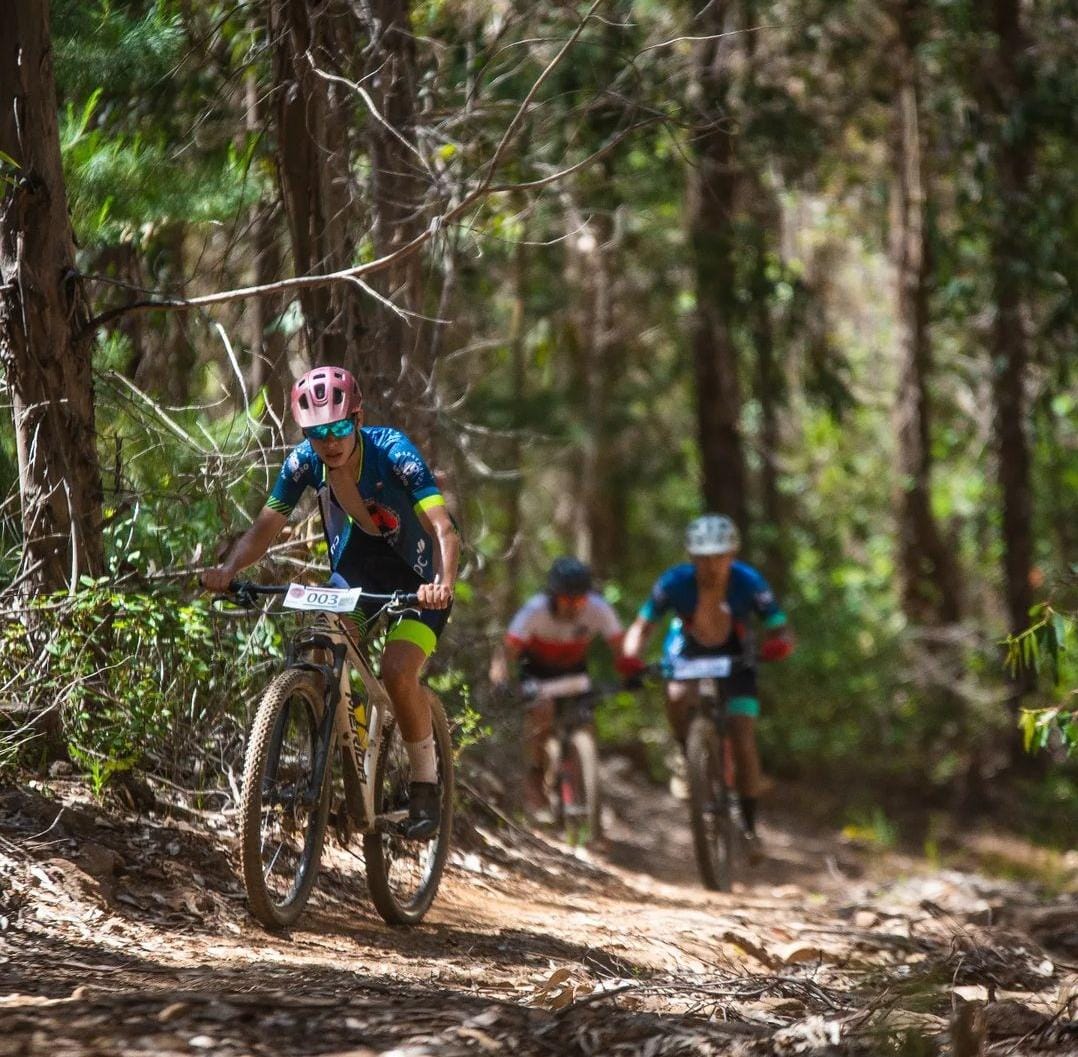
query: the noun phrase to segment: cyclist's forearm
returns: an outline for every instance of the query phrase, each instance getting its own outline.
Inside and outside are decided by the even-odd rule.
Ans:
[[[625,635],[622,645],[622,654],[627,657],[640,658],[646,646],[652,627],[650,623],[639,616],[630,626]]]
[[[287,519],[282,514],[264,508],[249,528],[236,542],[227,555],[223,564],[228,565],[237,572],[257,562],[266,552]]]
[[[444,508],[437,508],[430,518],[436,544],[434,562],[435,582],[452,587],[455,583],[458,570],[460,546],[459,534]]]

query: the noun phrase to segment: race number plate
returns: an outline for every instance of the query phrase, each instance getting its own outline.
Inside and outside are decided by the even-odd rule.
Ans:
[[[361,588],[344,589],[320,586],[311,586],[292,583],[289,587],[282,604],[286,608],[311,611],[325,611],[339,613],[351,612],[357,607],[361,594]]]
[[[530,680],[523,684],[523,689],[528,696],[552,699],[568,697],[588,693],[591,689],[591,680],[588,674],[583,673],[548,679],[541,679]]]
[[[672,665],[670,678],[674,680],[719,679],[730,677],[732,669],[732,658],[728,656],[714,656],[712,657],[683,658],[675,659]]]

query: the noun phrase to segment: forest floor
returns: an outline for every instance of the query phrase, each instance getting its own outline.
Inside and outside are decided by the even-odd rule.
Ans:
[[[338,1057],[515,1054],[571,1055],[824,1054],[1078,1054],[1078,916],[1075,853],[1053,859],[1055,893],[1025,882],[994,879],[976,868],[988,862],[1035,874],[1039,853],[1011,837],[972,834],[950,865],[854,845],[834,829],[810,825],[792,805],[808,800],[807,790],[780,790],[768,804],[768,859],[729,895],[705,892],[697,882],[684,805],[612,763],[605,770],[613,808],[606,848],[584,858],[473,803],[435,905],[423,927],[405,931],[384,925],[367,900],[361,860],[331,844],[315,895],[297,926],[286,935],[263,932],[246,913],[230,817],[187,809],[139,814],[101,807],[72,779],[0,790],[0,1055],[177,1054],[324,1054]]]

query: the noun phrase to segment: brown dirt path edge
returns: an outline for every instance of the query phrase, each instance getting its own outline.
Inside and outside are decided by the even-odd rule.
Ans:
[[[766,827],[769,861],[729,895],[708,894],[697,886],[683,804],[613,771],[605,776],[614,804],[607,847],[584,860],[543,837],[508,828],[483,811],[474,812],[425,926],[410,930],[388,928],[366,899],[361,860],[331,843],[313,902],[292,931],[270,935],[251,922],[235,870],[236,844],[228,817],[189,811],[135,818],[103,811],[74,783],[0,791],[0,1055],[181,1054],[312,1054],[397,1057],[503,1053],[548,1055],[831,1054],[1078,1053],[1078,914],[1072,896],[1046,900],[1028,888],[891,854],[870,856],[827,832],[808,834],[790,823]],[[949,1042],[956,1017],[969,1029],[957,1051]]]

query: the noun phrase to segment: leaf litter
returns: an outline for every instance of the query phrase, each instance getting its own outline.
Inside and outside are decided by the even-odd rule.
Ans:
[[[969,1025],[980,1055],[1069,1053],[1078,1049],[1078,969],[1065,946],[1050,950],[1052,936],[1078,927],[1074,902],[1047,900],[1027,887],[954,871],[935,871],[894,854],[861,860],[838,836],[774,828],[770,863],[731,895],[705,893],[697,884],[682,806],[647,789],[649,830],[633,818],[634,803],[619,803],[606,846],[583,859],[551,837],[497,821],[501,810],[474,803],[436,906],[420,930],[391,930],[377,918],[366,899],[361,862],[330,843],[316,894],[299,924],[287,934],[269,935],[245,914],[230,823],[202,831],[183,819],[111,813],[85,799],[75,783],[52,782],[49,789],[0,791],[0,1049],[0,1056],[207,1053],[407,1057],[499,1053],[667,1057],[703,1055],[934,1053],[950,1046],[959,1022]],[[48,847],[26,839],[52,822]]]

